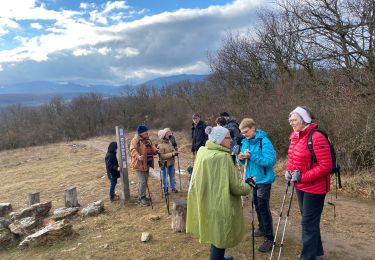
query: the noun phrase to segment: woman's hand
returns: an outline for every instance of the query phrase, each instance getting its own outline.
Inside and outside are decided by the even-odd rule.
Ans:
[[[250,154],[249,150],[246,150],[245,153],[241,153],[239,154],[239,158],[242,160],[249,159],[250,158]]]

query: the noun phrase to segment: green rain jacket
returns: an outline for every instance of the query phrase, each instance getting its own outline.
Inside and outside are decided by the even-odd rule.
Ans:
[[[219,248],[228,248],[236,246],[242,239],[245,233],[243,213],[241,202],[241,197],[250,193],[250,186],[241,181],[239,174],[234,165],[228,148],[216,144],[209,140],[204,147],[199,148],[194,165],[194,168],[188,194],[187,207],[187,220],[186,227],[187,233],[191,233],[199,236],[200,243],[209,243]]]

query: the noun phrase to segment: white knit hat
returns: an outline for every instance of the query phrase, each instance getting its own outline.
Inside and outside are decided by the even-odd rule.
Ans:
[[[163,130],[159,130],[158,132],[158,136],[161,140],[162,139],[164,138],[166,133],[167,133],[167,130],[166,132],[164,128]]]
[[[205,131],[208,136],[209,140],[210,140],[216,144],[221,144],[224,139],[229,131],[228,129],[221,126],[211,127],[212,126],[207,126],[205,130]]]
[[[301,117],[305,123],[310,124],[312,121],[312,117],[311,119],[310,113],[303,108],[298,106],[299,107],[297,107],[290,113],[296,113],[301,116]]]

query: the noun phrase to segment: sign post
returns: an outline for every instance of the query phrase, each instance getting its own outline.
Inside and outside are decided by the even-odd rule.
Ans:
[[[123,202],[131,200],[130,199],[129,182],[128,175],[127,158],[126,153],[125,132],[123,128],[117,126],[115,127],[116,131],[116,136],[119,149],[119,157],[118,155],[120,170],[121,189],[122,195]]]

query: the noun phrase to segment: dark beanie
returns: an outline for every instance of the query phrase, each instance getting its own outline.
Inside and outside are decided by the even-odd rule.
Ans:
[[[229,117],[229,114],[227,112],[223,112],[219,114],[221,115],[219,116],[228,117]]]
[[[140,125],[137,127],[137,131],[138,135],[139,135],[149,130],[148,129],[145,125]]]

